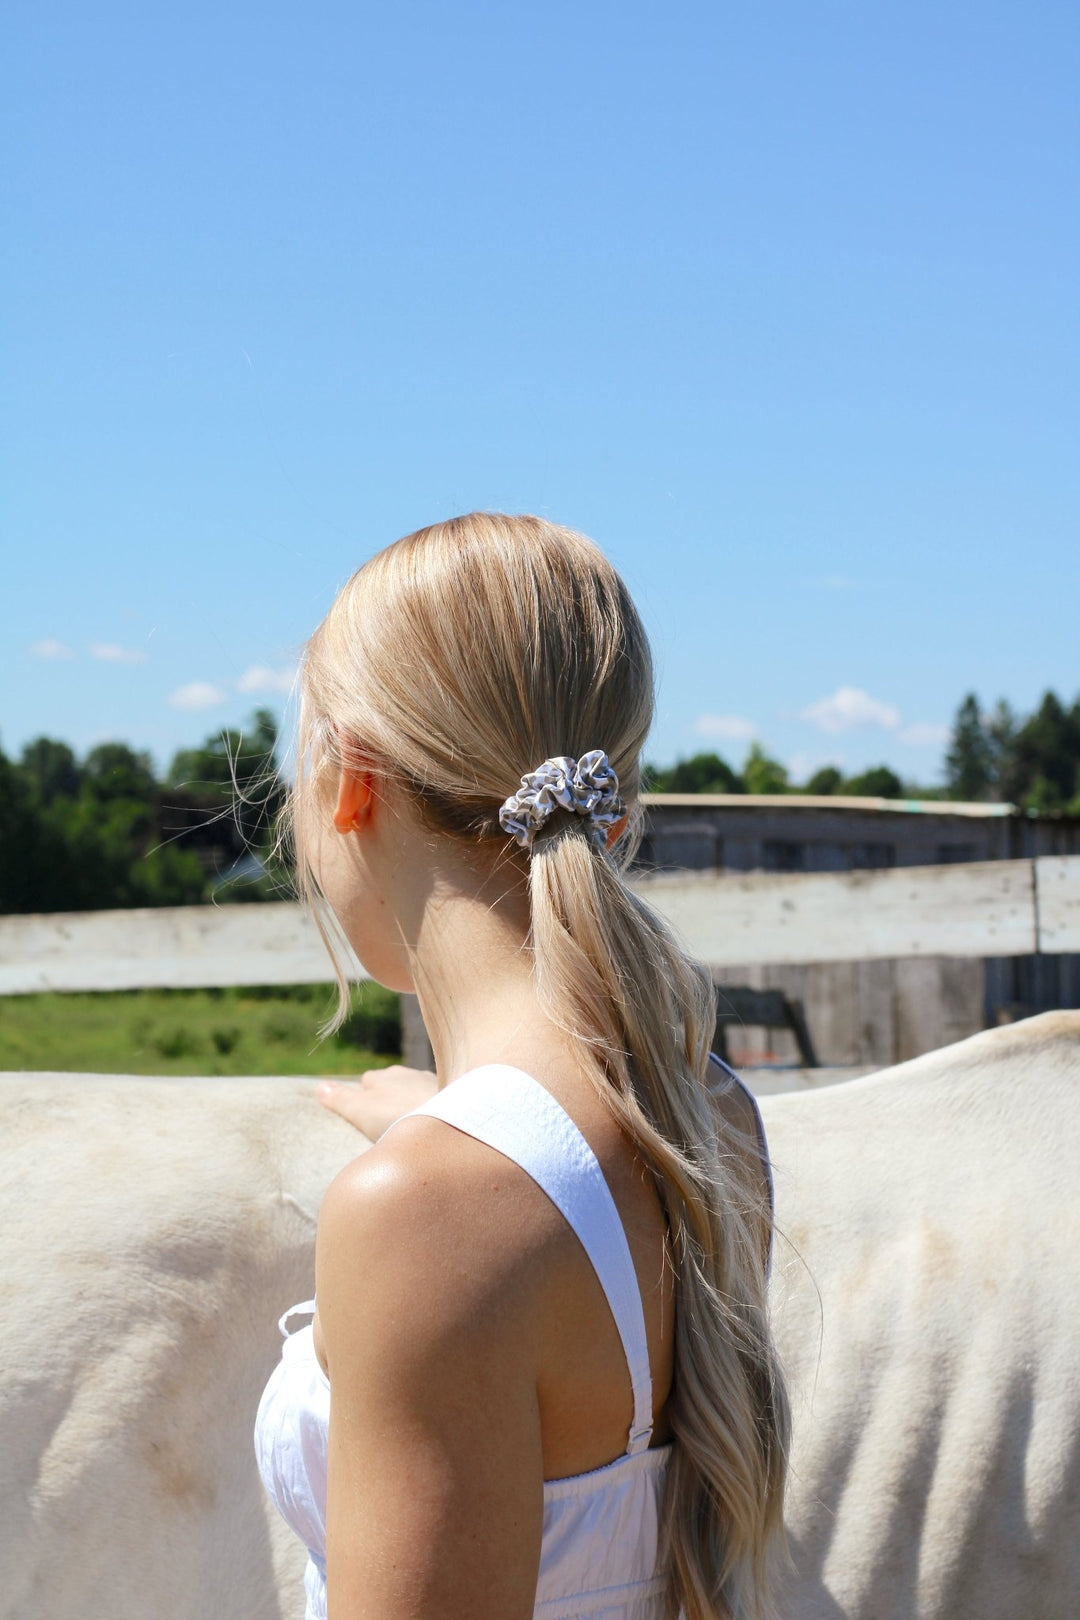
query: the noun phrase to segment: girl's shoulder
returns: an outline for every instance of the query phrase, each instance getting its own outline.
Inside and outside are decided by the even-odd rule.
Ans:
[[[479,1141],[437,1119],[419,1113],[400,1120],[381,1141],[343,1169],[329,1186],[320,1210],[316,1246],[316,1285],[320,1306],[340,1276],[355,1298],[354,1279],[368,1295],[374,1287],[395,1300],[408,1291],[432,1315],[440,1311],[455,1322],[487,1308],[495,1297],[506,1314],[517,1304],[526,1311],[544,1276],[543,1264],[565,1241],[563,1224],[543,1193],[523,1170]]]

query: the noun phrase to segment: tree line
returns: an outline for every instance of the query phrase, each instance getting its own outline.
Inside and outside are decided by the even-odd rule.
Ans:
[[[891,767],[881,764],[848,777],[835,765],[821,766],[802,786],[793,782],[786,767],[754,742],[740,772],[715,752],[698,753],[667,768],[646,764],[643,771],[643,787],[650,792],[770,795],[789,793],[816,795],[848,794],[858,796],[892,798],[913,796],[917,790],[903,781]]]
[[[1019,718],[1004,699],[990,712],[984,712],[975,693],[967,694],[956,713],[946,758],[947,796],[956,799],[1005,801],[1039,814],[1061,812],[1080,816],[1080,696],[1068,708],[1053,691],[1047,691],[1037,709],[1025,718]]]
[[[98,744],[80,760],[66,743],[43,736],[28,743],[16,761],[0,753],[0,911],[12,913],[101,909],[277,898],[287,891],[271,853],[284,791],[276,770],[277,725],[272,712],[261,708],[243,729],[226,730],[176,754],[160,781],[149,756],[117,741]],[[945,786],[928,788],[904,781],[885,763],[848,777],[834,764],[820,767],[800,786],[791,781],[787,769],[755,742],[739,771],[714,752],[699,753],[666,769],[646,765],[642,778],[648,791],[683,793],[805,794],[1005,801],[1037,813],[1080,813],[1080,697],[1069,708],[1050,690],[1033,713],[1021,718],[1003,700],[987,713],[972,692],[958,705],[945,758]]]
[[[664,770],[647,764],[643,778],[648,791],[677,793],[770,794],[788,793],[1007,802],[1031,812],[1080,814],[1080,696],[1068,708],[1052,690],[1046,693],[1037,709],[1023,718],[1001,699],[992,711],[984,711],[976,694],[970,692],[960,704],[953,721],[944,764],[944,786],[926,787],[903,779],[884,763],[846,777],[837,765],[822,765],[801,785],[792,782],[785,767],[755,742],[740,772],[714,752],[699,753]]]
[[[0,752],[0,911],[12,913],[104,909],[274,898],[279,888],[265,866],[283,793],[275,768],[276,720],[269,710],[258,710],[244,730],[224,730],[198,747],[178,751],[160,781],[149,756],[117,741],[98,744],[80,760],[66,743],[43,736],[28,743],[17,761]]]

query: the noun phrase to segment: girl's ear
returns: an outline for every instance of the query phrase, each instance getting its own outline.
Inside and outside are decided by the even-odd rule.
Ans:
[[[372,772],[343,766],[340,773],[337,803],[333,816],[333,821],[336,831],[345,834],[357,830],[370,821],[375,798]]]
[[[606,847],[611,849],[625,830],[628,822],[628,814],[625,814],[608,828],[606,836]]]

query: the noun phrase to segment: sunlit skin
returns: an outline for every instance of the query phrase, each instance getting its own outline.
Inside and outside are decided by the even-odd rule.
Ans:
[[[598,1281],[571,1229],[523,1169],[436,1119],[405,1120],[334,1179],[322,1205],[317,1236],[315,1346],[332,1384],[328,1466],[327,1560],[329,1620],[473,1620],[480,1615],[525,1620],[532,1614],[541,1543],[542,1481],[600,1468],[625,1450],[633,1405],[621,1342]],[[434,1088],[483,1063],[511,1062],[544,1084],[577,1123],[599,1159],[625,1226],[643,1297],[654,1389],[655,1444],[668,1439],[666,1408],[671,1385],[673,1304],[662,1213],[651,1180],[576,1061],[573,1041],[550,1023],[536,997],[527,951],[528,907],[523,865],[500,843],[482,849],[431,833],[407,798],[360,768],[343,770],[311,853],[316,874],[360,960],[374,977],[397,991],[416,991],[432,1043],[438,1077],[402,1068],[371,1073],[358,1085],[320,1087],[323,1102],[373,1138]]]
[[[318,1099],[331,1111],[337,1114],[375,1143],[396,1119],[428,1099],[438,1089],[438,1080],[434,1070],[423,1070],[396,1064],[363,1072],[356,1081],[323,1080],[317,1087]]]

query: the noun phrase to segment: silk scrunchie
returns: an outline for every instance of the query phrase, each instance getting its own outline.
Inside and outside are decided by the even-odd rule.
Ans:
[[[567,756],[553,757],[521,779],[521,787],[504,802],[499,812],[500,825],[522,848],[530,848],[536,834],[556,810],[561,809],[588,818],[592,823],[590,836],[599,849],[606,848],[606,831],[624,815],[625,807],[618,793],[618,779],[604,751],[595,749],[576,760]]]

